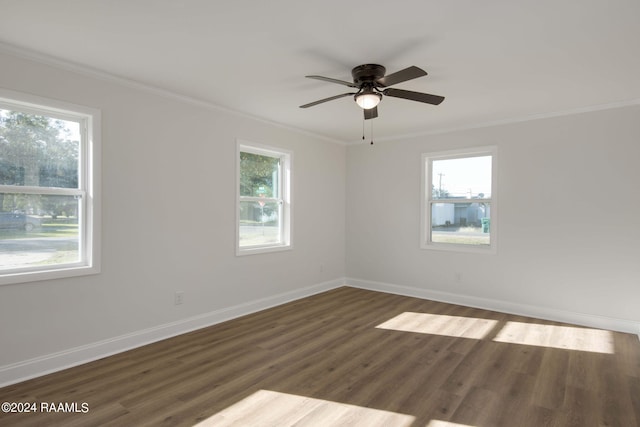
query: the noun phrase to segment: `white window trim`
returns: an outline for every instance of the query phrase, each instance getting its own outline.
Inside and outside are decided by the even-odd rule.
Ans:
[[[420,245],[421,249],[474,253],[491,254],[497,254],[498,228],[498,189],[497,185],[498,155],[496,146],[470,147],[469,148],[427,153],[423,153],[421,159],[421,214]],[[491,196],[490,200],[491,210],[490,244],[481,246],[464,244],[432,242],[430,237],[431,231],[431,211],[429,203],[431,201],[432,181],[431,165],[434,160],[482,156],[487,155],[492,156],[492,171]],[[454,201],[461,201],[459,198]]]
[[[98,109],[0,88],[0,102],[2,106],[39,114],[45,113],[52,117],[80,122],[83,135],[81,143],[82,162],[81,173],[79,177],[80,189],[68,189],[56,190],[56,194],[80,195],[83,199],[80,208],[84,215],[83,228],[80,233],[79,247],[81,258],[80,262],[74,263],[7,270],[0,273],[0,285],[73,277],[100,273],[101,211],[101,199],[100,195],[101,183],[101,113]],[[37,193],[42,194],[47,192],[45,188],[16,187],[1,186],[3,192]]]
[[[293,171],[292,167],[293,161],[293,152],[285,149],[254,143],[248,141],[237,139],[236,144],[236,197],[235,201],[236,211],[236,256],[241,256],[273,252],[284,251],[293,249],[293,240],[292,236],[293,224],[292,189]],[[282,199],[282,215],[281,219],[282,223],[282,242],[277,244],[273,244],[245,247],[240,247],[240,151],[261,155],[264,155],[281,158],[281,170],[280,191]],[[242,199],[247,200],[246,196]]]

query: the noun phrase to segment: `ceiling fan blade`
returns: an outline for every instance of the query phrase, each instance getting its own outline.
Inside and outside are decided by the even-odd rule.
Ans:
[[[411,100],[430,104],[435,105],[439,105],[445,98],[442,96],[435,95],[405,90],[390,88],[383,90],[383,94],[387,96]]]
[[[356,88],[359,87],[354,84],[354,83],[341,80],[320,76],[314,75],[304,76],[307,78],[315,79],[343,85],[350,87]]]
[[[372,119],[378,117],[378,115],[377,106],[370,109],[364,109],[364,118],[365,120]]]
[[[322,103],[341,98],[352,95],[355,95],[355,93],[344,93],[339,95],[338,95],[327,98],[322,99],[317,101],[306,104],[300,106],[300,108],[306,108],[317,105]]]
[[[415,66],[412,66],[399,71],[382,77],[376,81],[377,85],[381,87],[386,87],[423,76],[427,76],[427,72]]]

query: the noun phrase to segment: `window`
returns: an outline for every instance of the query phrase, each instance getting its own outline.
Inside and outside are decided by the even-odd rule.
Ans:
[[[96,110],[6,91],[0,91],[0,284],[64,277],[98,272],[98,210],[97,187],[98,175],[97,166],[99,114]]]
[[[476,149],[423,154],[422,159],[423,176],[422,219],[421,235],[422,248],[476,252],[495,253],[496,249],[497,210],[496,193],[496,147],[484,147]]]
[[[279,149],[238,142],[237,163],[237,244],[236,251],[237,255],[243,255],[287,249],[291,249],[291,153]]]

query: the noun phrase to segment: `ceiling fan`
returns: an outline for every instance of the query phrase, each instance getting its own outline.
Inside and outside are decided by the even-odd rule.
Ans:
[[[393,88],[388,88],[390,86],[427,75],[427,72],[415,66],[412,66],[385,76],[386,70],[384,66],[376,64],[364,64],[353,68],[351,72],[354,82],[349,82],[337,79],[314,75],[309,75],[305,77],[339,84],[357,89],[357,92],[350,92],[330,97],[299,106],[302,108],[308,108],[329,101],[353,95],[356,102],[364,111],[364,119],[366,120],[378,117],[377,107],[383,96],[399,98],[435,105],[439,105],[445,98],[441,96]]]

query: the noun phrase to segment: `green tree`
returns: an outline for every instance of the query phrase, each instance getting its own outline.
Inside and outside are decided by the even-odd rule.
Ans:
[[[0,110],[0,184],[21,186],[78,188],[78,166],[79,142],[71,137],[72,133],[67,127],[67,122],[44,116],[15,111]],[[0,211],[26,210],[32,208],[55,212],[58,208],[54,197],[0,194]]]
[[[265,197],[276,197],[279,196],[273,192],[277,184],[277,174],[279,162],[278,158],[261,155],[245,152],[240,152],[240,194],[243,196],[252,196],[256,197],[263,193]]]
[[[432,197],[433,199],[444,198],[449,198],[451,195],[448,190],[444,189],[439,189],[432,185]]]

